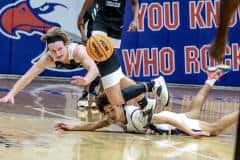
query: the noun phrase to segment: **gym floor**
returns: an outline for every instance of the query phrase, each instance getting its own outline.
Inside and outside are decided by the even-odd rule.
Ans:
[[[96,132],[56,132],[53,127],[56,122],[83,123],[86,121],[94,121],[104,117],[97,110],[88,108],[79,110],[77,107],[77,100],[83,88],[71,85],[66,81],[62,82],[51,80],[35,80],[31,85],[17,95],[15,100],[16,104],[10,104],[0,103],[0,160],[50,160],[54,159],[65,160],[78,160],[82,159],[95,160],[104,160],[108,159],[123,160],[137,160],[141,159],[146,160],[160,159],[169,160],[232,160],[235,146],[236,128],[236,124],[229,128],[217,137],[197,139],[187,136],[152,135],[132,134],[117,132],[117,128],[114,126],[100,130]],[[218,89],[211,92],[208,100],[202,110],[201,119],[208,121],[214,121],[224,115],[239,109],[240,100],[239,91]],[[169,108],[164,108],[180,112],[187,111],[191,100],[200,88],[190,87],[187,88],[174,86],[170,87],[171,102]],[[0,97],[4,96],[17,80],[15,79],[0,78]]]

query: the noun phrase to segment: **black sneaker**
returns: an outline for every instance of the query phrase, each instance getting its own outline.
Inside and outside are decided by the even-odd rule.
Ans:
[[[85,90],[83,90],[81,98],[80,96],[78,100],[87,100],[88,94],[89,93]]]

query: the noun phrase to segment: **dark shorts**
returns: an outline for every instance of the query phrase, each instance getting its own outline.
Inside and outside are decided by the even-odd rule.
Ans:
[[[122,21],[111,18],[111,19],[104,16],[100,14],[97,14],[96,18],[93,25],[93,29],[91,30],[96,31],[102,31],[106,33],[107,33],[108,36],[116,39],[121,39],[122,27]]]
[[[125,76],[122,71],[121,68],[118,58],[118,55],[115,53],[112,54],[112,55],[107,61],[103,62],[97,64],[99,71],[101,75],[101,79],[104,90],[105,89],[109,88],[116,85],[120,83],[121,79]]]
[[[119,61],[117,54],[114,52],[110,58],[106,61],[99,63],[97,63],[97,67],[98,67],[101,77],[103,77],[110,74],[114,72],[120,67],[121,67]]]

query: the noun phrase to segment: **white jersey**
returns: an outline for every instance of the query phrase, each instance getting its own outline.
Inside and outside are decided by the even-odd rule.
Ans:
[[[126,105],[125,107],[124,105],[124,110],[127,122],[127,123],[125,126],[125,128],[126,132],[143,133],[145,133],[146,129],[144,127],[148,124],[150,123],[148,119],[148,116],[143,116],[142,112],[138,107],[131,105]],[[188,118],[187,117],[185,114],[181,113],[176,113],[167,111],[163,111],[159,113],[154,114],[156,115],[159,116],[172,118],[188,127],[193,130],[202,130],[199,125],[199,120],[192,119]],[[177,129],[175,127],[168,124],[156,124],[158,125],[153,125],[159,130],[170,132],[168,131],[173,130]]]
[[[74,51],[76,47],[79,44],[75,43],[70,43],[66,45],[68,52],[68,59],[70,63],[69,64],[65,64],[62,62],[57,61],[55,62],[56,68],[63,69],[71,69],[82,68],[82,65],[81,64],[76,62],[74,59]]]
[[[73,57],[74,53],[74,50],[78,44],[76,43],[70,42],[72,43],[67,44],[67,47],[69,55],[68,58],[69,56],[69,60],[74,59],[74,55]]]
[[[140,133],[144,133],[145,131],[144,126],[148,125],[147,124],[147,117],[145,117],[143,116],[141,111],[138,107],[131,105],[126,105],[125,107],[124,105],[124,110],[127,122],[127,124],[125,126],[126,131],[129,132]]]

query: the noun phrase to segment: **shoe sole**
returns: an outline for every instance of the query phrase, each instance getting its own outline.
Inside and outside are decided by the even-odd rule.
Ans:
[[[157,91],[157,94],[159,98],[160,99],[162,104],[165,106],[168,106],[169,102],[169,98],[170,100],[169,95],[169,91],[166,83],[164,77],[161,76],[160,78],[160,82],[161,86],[160,91]],[[161,96],[163,93],[163,95],[167,94],[167,98],[168,96],[167,100],[166,104],[165,102],[164,104],[162,100],[161,100]]]
[[[214,79],[219,80],[219,78],[228,73],[231,71],[231,67],[228,65],[218,65],[213,67],[209,67],[207,68],[208,74],[208,79]],[[218,74],[217,76],[219,77],[214,77],[210,76],[211,73],[209,72],[220,72],[221,73],[220,77]]]
[[[227,65],[220,65],[218,66],[217,67],[217,68],[223,70],[224,74],[227,74],[229,71],[230,73],[231,67]]]
[[[218,69],[222,69],[222,70],[226,71],[226,73],[230,71],[231,69],[231,67],[227,65],[219,65],[212,67],[208,67],[207,70],[211,72],[217,71]]]

